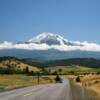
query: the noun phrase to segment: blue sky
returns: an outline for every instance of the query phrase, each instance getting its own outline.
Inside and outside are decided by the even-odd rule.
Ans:
[[[29,39],[38,34],[42,32],[50,32],[57,33],[61,35],[70,40],[75,41],[82,41],[95,42],[100,44],[100,0],[0,0],[0,42],[7,41],[11,41],[15,42],[20,41],[24,41]]]

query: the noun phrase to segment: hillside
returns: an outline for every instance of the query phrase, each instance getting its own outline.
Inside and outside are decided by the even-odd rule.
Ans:
[[[32,71],[37,72],[35,71],[39,71],[39,68],[33,66],[27,65],[29,64],[23,63],[20,59],[13,57],[0,57],[0,68],[13,68],[21,70],[25,70],[28,66],[29,71],[31,72]]]
[[[100,68],[100,60],[99,59],[89,58],[73,58],[71,59],[66,59],[60,60],[46,61],[38,61],[31,59],[23,59],[23,61],[28,63],[29,64],[41,67],[50,67],[53,66],[51,67],[58,66],[67,66],[71,65],[69,66],[74,65],[84,66],[92,68]]]

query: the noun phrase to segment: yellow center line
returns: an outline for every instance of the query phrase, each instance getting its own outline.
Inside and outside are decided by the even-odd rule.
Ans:
[[[30,96],[34,93],[30,92],[28,93],[26,93],[21,96],[27,97],[25,96]],[[42,88],[36,90],[33,92],[40,90]]]
[[[23,95],[24,97],[32,95],[32,93],[28,93]]]

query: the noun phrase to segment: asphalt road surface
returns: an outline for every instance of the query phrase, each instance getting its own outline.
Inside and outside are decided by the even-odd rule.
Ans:
[[[63,83],[51,84],[41,85],[33,86],[25,88],[19,89],[14,90],[0,93],[0,100],[72,100],[71,97],[70,85],[68,80],[64,80],[64,81]]]

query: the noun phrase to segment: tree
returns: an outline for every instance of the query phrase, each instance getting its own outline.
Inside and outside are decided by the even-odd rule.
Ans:
[[[29,67],[27,66],[24,70],[24,71],[27,75],[29,72]]]
[[[44,75],[48,75],[49,73],[47,69],[46,68],[42,68],[42,74]]]
[[[55,72],[52,72],[52,75],[58,75],[57,71],[53,71]]]
[[[51,75],[51,69],[48,69],[48,74]]]
[[[76,77],[76,82],[80,82],[81,81],[79,76]]]
[[[62,80],[58,74],[57,75],[55,79],[56,82],[61,82]]]
[[[59,74],[62,74],[62,70],[63,71],[60,67],[58,70]]]

